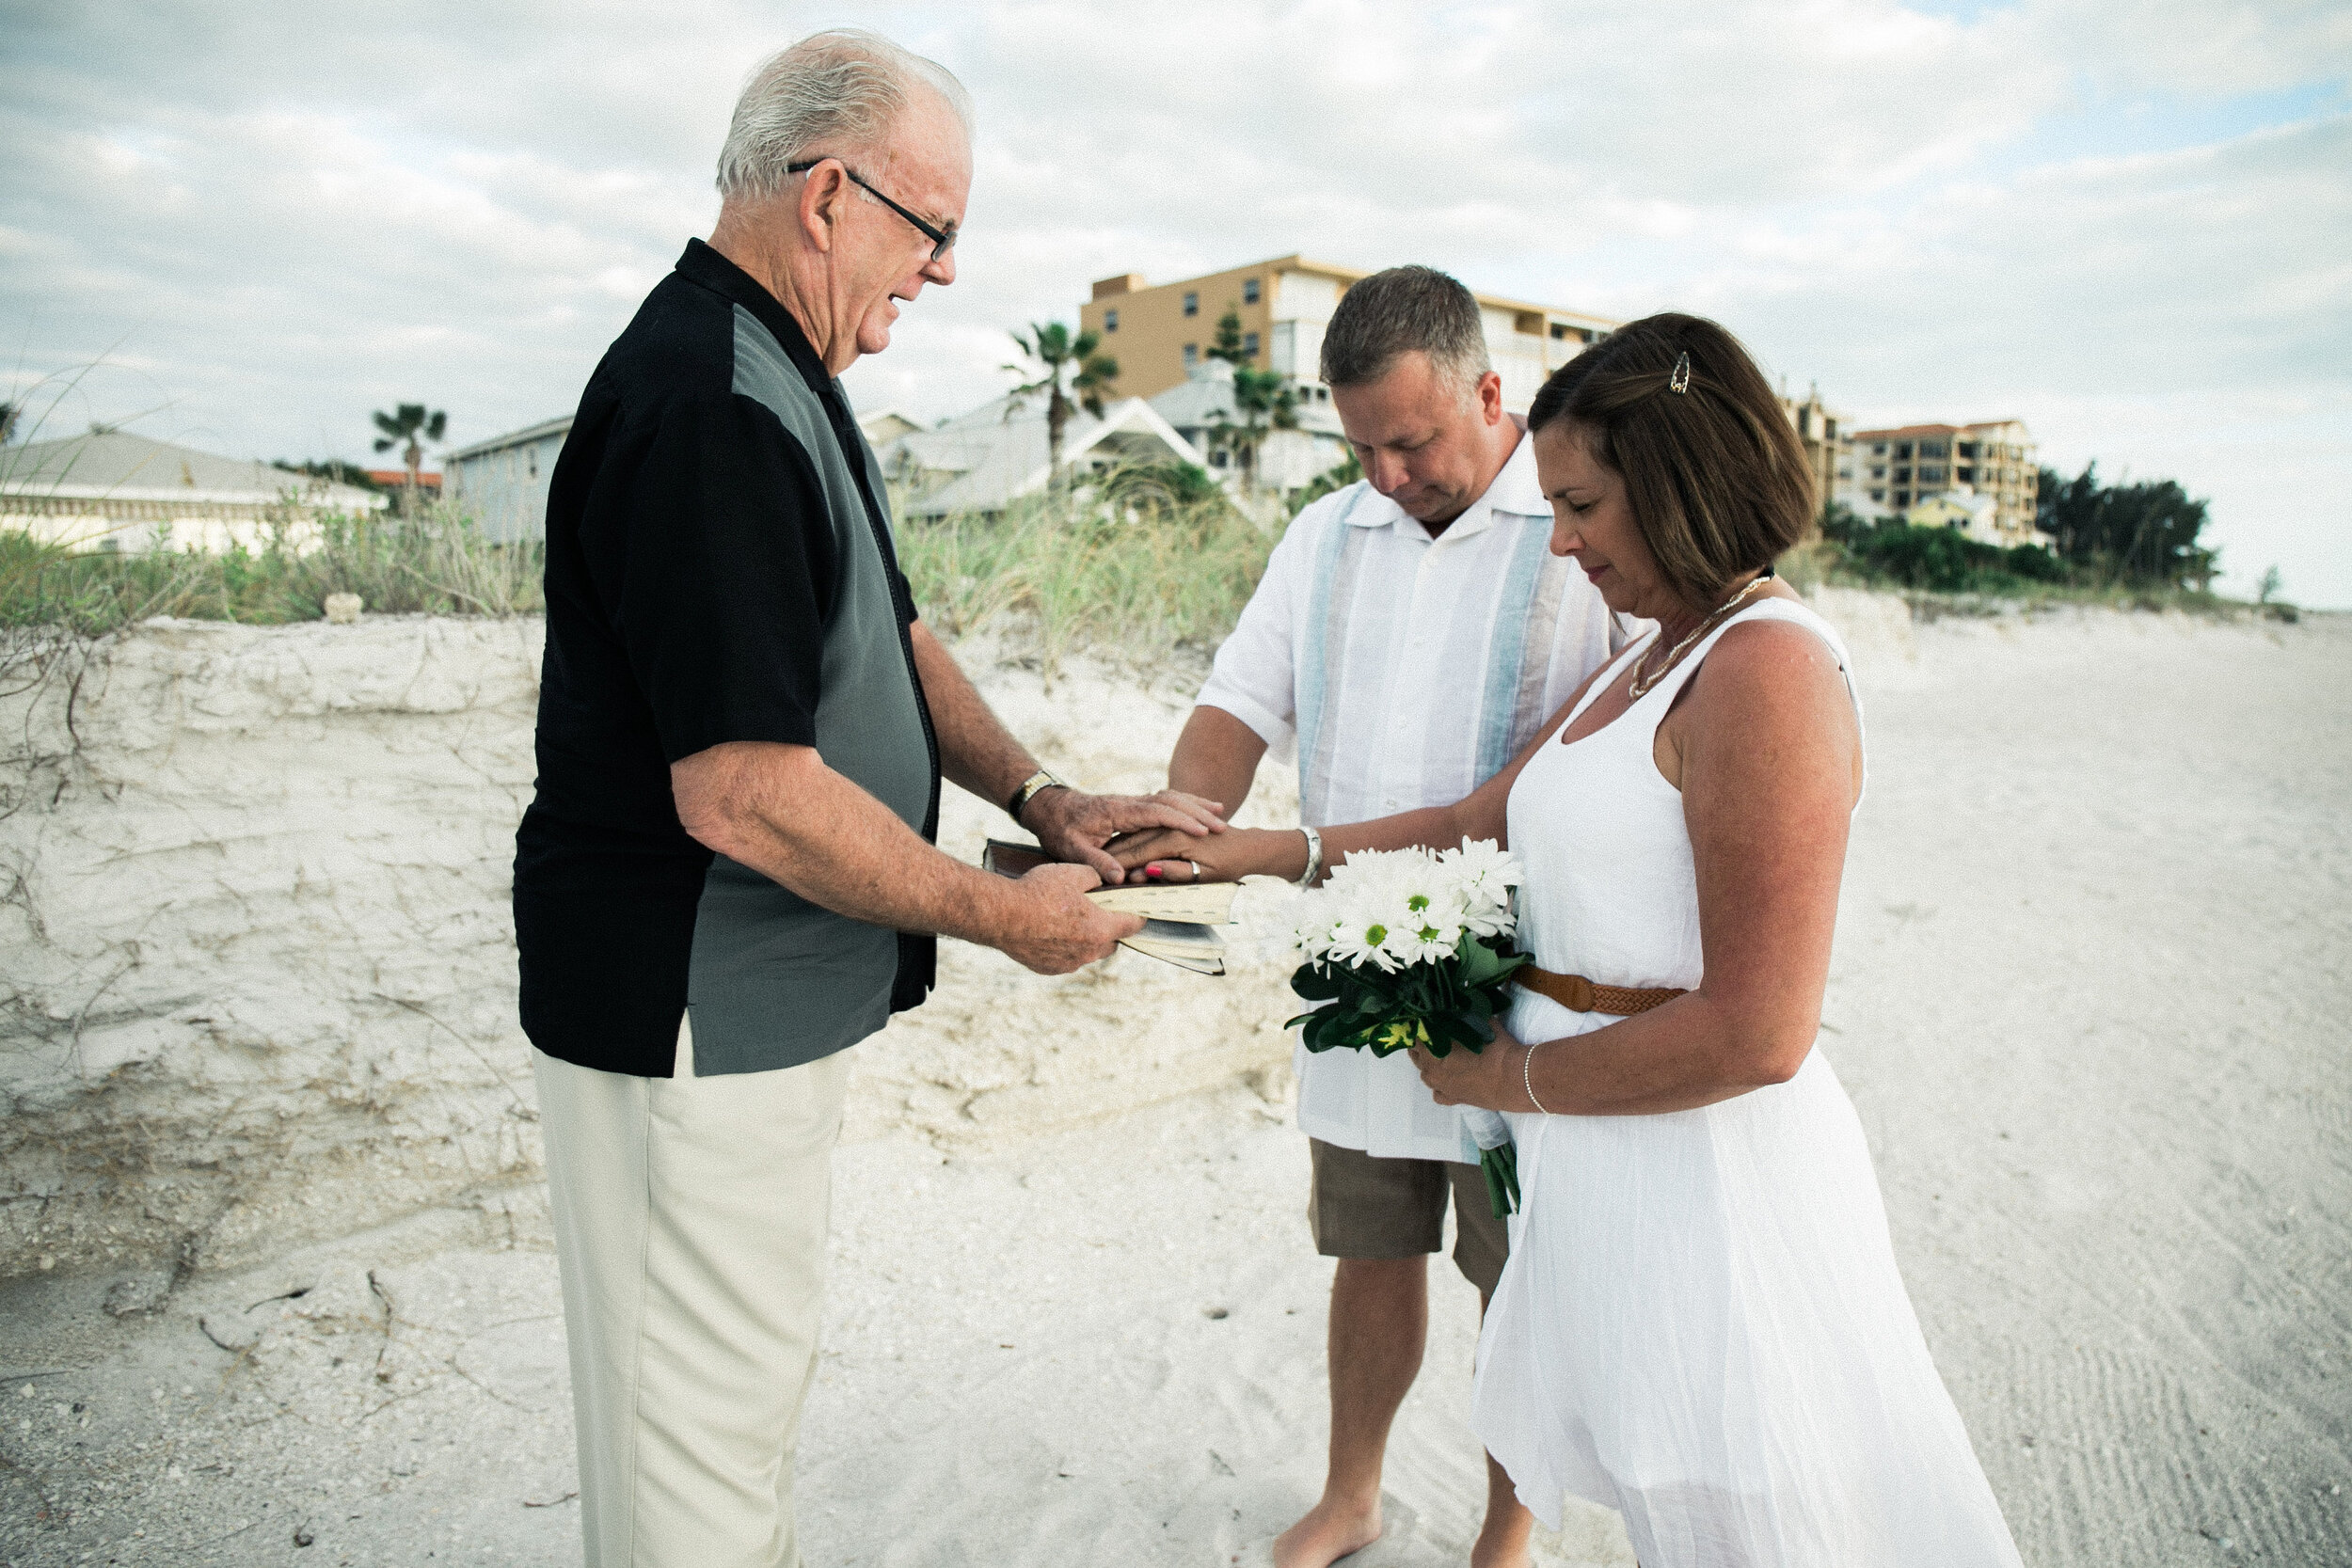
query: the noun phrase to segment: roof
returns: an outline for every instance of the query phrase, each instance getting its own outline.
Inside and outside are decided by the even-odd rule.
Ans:
[[[1293,271],[1323,276],[1350,285],[1374,275],[1374,270],[1312,260],[1296,252],[1253,263],[1245,263],[1160,284],[1147,284],[1139,273],[1100,280],[1089,304],[1114,300],[1121,294],[1179,286],[1237,271],[1262,269],[1270,272]],[[1472,290],[1473,296],[1482,307],[1563,318],[1581,325],[1611,329],[1624,324],[1618,320],[1560,307],[1538,304]],[[1115,287],[1124,280],[1125,288]]]
[[[444,462],[452,464],[515,447],[536,444],[548,438],[566,435],[573,421],[573,415],[565,414],[538,423],[446,452]]]
[[[1926,436],[1954,436],[2016,424],[2021,425],[2025,422],[2014,418],[1973,422],[1965,425],[1943,424],[1920,424],[1851,432],[1851,439],[1858,440],[1901,439]]]
[[[527,427],[449,451],[445,456],[445,463],[453,464],[513,448],[537,444],[550,438],[567,435],[575,416],[566,414],[547,420]],[[892,407],[857,416],[860,426],[872,440],[876,427],[894,420],[912,426],[914,422]],[[400,480],[405,483],[405,471]]]
[[[407,469],[398,468],[363,470],[371,480],[381,485],[391,486],[405,486],[408,479]],[[421,487],[437,487],[441,484],[443,476],[437,471],[421,470],[417,478]]]
[[[1014,499],[1043,489],[1049,476],[1049,445],[1044,404],[1034,400],[1015,411],[1002,396],[932,430],[914,432],[883,444],[878,454],[885,474],[944,477],[944,481],[902,508],[910,515],[935,515],[962,511],[994,512]],[[1126,399],[1110,405],[1099,420],[1081,410],[1073,411],[1064,431],[1064,466],[1093,456],[1140,463],[1179,461],[1205,467],[1200,453],[1142,399]]]
[[[1923,498],[1908,510],[1915,514],[1941,505],[1946,505],[1975,517],[1997,513],[1997,499],[1991,495],[1963,491],[1945,491]]]
[[[353,508],[375,508],[385,504],[383,498],[358,487],[280,468],[256,459],[231,459],[123,431],[107,431],[0,450],[0,493],[79,499],[265,505],[278,503],[293,491],[310,503]]]
[[[1189,369],[1186,380],[1149,399],[1150,407],[1179,432],[1211,428],[1220,422],[1244,423],[1235,403],[1233,365],[1224,359],[1204,359]],[[1301,399],[1296,411],[1300,430],[1344,439],[1336,413],[1327,404]]]

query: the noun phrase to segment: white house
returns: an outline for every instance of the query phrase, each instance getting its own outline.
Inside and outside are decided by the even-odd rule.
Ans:
[[[1045,404],[1032,398],[1015,409],[1008,398],[999,398],[931,430],[910,432],[877,447],[883,472],[902,494],[901,511],[912,516],[937,516],[958,512],[995,512],[1016,499],[1044,491],[1051,477]],[[1066,468],[1088,474],[1116,466],[1181,463],[1207,468],[1203,454],[1142,399],[1128,399],[1108,406],[1101,420],[1074,408],[1064,430],[1063,461]]]
[[[300,550],[316,544],[321,516],[365,515],[389,505],[382,494],[249,460],[230,459],[122,431],[100,430],[86,436],[0,448],[0,529],[21,530],[38,540],[77,550],[130,551],[199,549],[218,552],[236,545],[258,552],[281,530],[289,545]]]
[[[1279,491],[1302,487],[1345,460],[1350,451],[1338,419],[1327,401],[1311,395],[1323,388],[1302,383],[1292,389],[1299,395],[1296,416],[1300,429],[1268,432],[1259,451],[1257,483],[1262,490]],[[1211,473],[1223,480],[1235,477],[1231,454],[1216,441],[1220,422],[1236,426],[1246,422],[1234,401],[1234,366],[1222,359],[1202,359],[1189,368],[1185,381],[1149,399],[1150,406],[1206,458]]]
[[[444,459],[443,496],[471,515],[486,538],[500,543],[544,536],[548,486],[556,463],[574,419],[568,414],[452,451]],[[858,416],[860,429],[875,446],[919,427],[895,410],[886,409]]]
[[[2029,525],[2022,532],[2003,519],[1997,497],[1976,491],[1971,485],[1961,484],[1914,504],[1902,516],[1907,525],[1916,528],[1943,527],[1958,531],[1973,541],[2006,548],[2019,545],[2036,545],[2049,549],[2057,543],[2051,535]]]
[[[472,516],[485,539],[501,543],[544,536],[548,482],[573,418],[568,414],[448,452],[443,459],[443,498]]]

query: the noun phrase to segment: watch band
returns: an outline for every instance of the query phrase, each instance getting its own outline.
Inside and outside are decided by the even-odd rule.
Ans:
[[[1073,787],[1048,770],[1041,769],[1024,781],[1005,806],[1007,811],[1016,823],[1020,822],[1022,809],[1038,794],[1048,788],[1057,787],[1069,788]]]
[[[1307,839],[1308,858],[1305,871],[1296,885],[1303,889],[1311,888],[1323,870],[1324,863],[1324,849],[1320,833],[1314,827],[1302,825],[1300,830]]]

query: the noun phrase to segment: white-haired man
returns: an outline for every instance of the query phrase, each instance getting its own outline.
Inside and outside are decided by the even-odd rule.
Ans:
[[[1590,673],[1623,645],[1625,632],[1573,561],[1549,554],[1551,517],[1519,420],[1504,411],[1475,298],[1452,277],[1406,265],[1352,285],[1326,330],[1322,374],[1365,478],[1303,511],[1290,527],[1199,697],[1169,765],[1170,787],[1208,793],[1236,809],[1269,746],[1296,740],[1304,824],[1347,823],[1460,800],[1501,768]],[[1487,1299],[1507,1259],[1507,1235],[1492,1212],[1459,1112],[1438,1105],[1407,1058],[1341,1050],[1315,1056],[1298,1049],[1298,1121],[1311,1139],[1310,1228],[1319,1252],[1336,1259],[1327,1339],[1331,1421],[1326,1489],[1316,1506],[1274,1544],[1277,1568],[1319,1568],[1371,1543],[1381,1533],[1380,1478],[1390,1426],[1422,1363],[1427,1312],[1426,1255],[1439,1249],[1451,1195],[1457,1268]],[[1532,1520],[1490,1459],[1488,1513],[1471,1560],[1480,1568],[1522,1564]],[[1158,833],[1115,847],[1131,866],[1155,855],[1161,876],[1218,875],[1217,850]],[[1312,875],[1319,841],[1302,830],[1289,875]]]
[[[935,932],[996,946],[1039,972],[1063,973],[1104,956],[1140,922],[1101,911],[1082,893],[1120,868],[1102,845],[1146,825],[1200,833],[1222,826],[1203,802],[1093,798],[1059,784],[1006,732],[918,619],[895,560],[882,480],[835,379],[855,358],[886,348],[900,302],[950,281],[971,172],[966,100],[949,73],[868,33],[833,32],[807,39],[766,64],[743,93],[719,166],[722,213],[708,243],[693,242],[595,371],[551,481],[548,517],[548,641],[537,731],[538,790],[518,832],[515,892],[523,1022],[533,1047],[574,1386],[585,1550],[592,1568],[790,1568],[798,1562],[791,1497],[795,1432],[816,1350],[832,1156],[852,1045],[930,989]],[[952,861],[932,847],[942,775],[1004,806],[1065,861],[1013,883]]]

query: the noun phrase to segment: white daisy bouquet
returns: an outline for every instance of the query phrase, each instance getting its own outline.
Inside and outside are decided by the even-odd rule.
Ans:
[[[1301,893],[1252,921],[1266,944],[1300,959],[1291,988],[1306,1001],[1326,1004],[1292,1020],[1311,1053],[1347,1046],[1384,1056],[1419,1045],[1441,1058],[1457,1046],[1475,1053],[1492,1039],[1492,1021],[1509,1006],[1509,976],[1531,959],[1510,945],[1516,924],[1511,890],[1521,880],[1520,867],[1493,842],[1465,840],[1459,848],[1358,852],[1334,869],[1323,886]],[[1516,1206],[1518,1186],[1506,1126],[1499,1116],[1477,1115],[1471,1122],[1497,1216]]]

